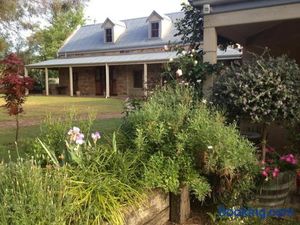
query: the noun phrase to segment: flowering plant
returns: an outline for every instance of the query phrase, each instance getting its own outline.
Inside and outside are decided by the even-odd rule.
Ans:
[[[67,134],[69,138],[69,141],[66,141],[67,150],[66,154],[63,155],[62,159],[67,158],[65,159],[69,159],[69,161],[74,162],[80,165],[83,156],[82,149],[82,145],[86,144],[87,145],[83,148],[87,149],[92,146],[90,141],[88,140],[84,140],[85,136],[78,127],[73,127],[73,128],[69,130]],[[91,138],[94,144],[95,146],[97,142],[101,137],[101,134],[97,131],[96,132],[91,134]]]
[[[265,148],[267,149],[266,160],[262,162],[262,168],[261,175],[265,178],[263,179],[267,180],[278,177],[281,172],[290,171],[296,171],[298,161],[295,156],[296,155],[290,154],[281,155],[276,152],[274,148],[270,147]]]
[[[65,141],[66,147],[63,152],[57,158],[57,154],[50,149],[39,139],[38,139],[41,145],[48,155],[52,161],[57,167],[65,165],[66,163],[73,164],[81,165],[85,155],[84,153],[85,153],[92,149],[97,147],[97,141],[101,138],[101,134],[97,131],[96,132],[91,134],[90,136],[92,140],[91,142],[88,138],[85,141],[85,135],[81,132],[80,128],[74,126],[74,127],[70,129],[67,133],[68,137]],[[93,141],[94,147],[92,144]]]

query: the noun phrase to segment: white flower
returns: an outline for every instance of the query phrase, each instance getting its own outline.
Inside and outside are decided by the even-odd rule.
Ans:
[[[169,49],[168,45],[164,45],[164,50],[166,51],[170,50]]]
[[[187,82],[186,81],[185,86],[188,86],[190,84]]]
[[[186,55],[188,53],[184,50],[180,53],[182,53],[182,55]]]
[[[198,61],[196,59],[194,62],[195,67],[198,63]]]
[[[192,49],[191,52],[194,53],[196,52],[195,49]]]
[[[171,58],[170,57],[169,62],[173,62],[174,60],[175,59]]]
[[[203,80],[199,79],[195,82],[200,83],[201,83],[201,81]]]
[[[201,102],[204,104],[208,103],[207,102],[206,98],[205,100],[204,98]]]
[[[183,73],[181,69],[178,69],[176,72],[176,73],[179,77],[183,75]]]
[[[213,149],[213,146],[208,146],[207,148],[211,150]]]

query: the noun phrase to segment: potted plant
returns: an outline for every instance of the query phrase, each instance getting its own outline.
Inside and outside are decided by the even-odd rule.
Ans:
[[[295,155],[291,154],[287,154],[281,155],[277,152],[271,147],[266,147],[266,160],[262,161],[261,174],[261,182],[260,191],[258,196],[259,204],[265,207],[272,207],[279,206],[283,205],[286,201],[289,194],[291,188],[294,183],[296,174],[298,160],[296,159]]]

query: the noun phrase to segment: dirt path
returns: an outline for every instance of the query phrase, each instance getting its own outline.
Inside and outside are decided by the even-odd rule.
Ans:
[[[23,127],[38,125],[40,124],[42,120],[40,119],[20,119],[20,126]],[[103,119],[104,120],[106,119],[119,118],[123,117],[123,114],[119,113],[103,113],[98,115],[97,115],[96,119],[99,120]],[[15,121],[3,121],[5,122],[0,122],[0,129],[3,128],[8,128],[15,127]]]

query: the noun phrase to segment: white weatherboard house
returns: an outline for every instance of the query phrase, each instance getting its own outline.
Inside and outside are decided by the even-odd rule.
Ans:
[[[28,65],[27,64],[25,72],[28,76],[28,69],[43,69],[45,72],[46,88],[45,93],[49,96],[48,70],[59,70],[59,85],[57,88],[60,94],[73,96],[77,91],[82,95],[87,95],[91,96],[96,95],[108,97],[113,95],[124,96],[141,96],[146,94],[147,86],[150,82],[159,84],[160,80],[160,75],[164,64],[168,62],[170,58],[177,58],[176,52],[168,52],[164,51],[164,46],[170,43],[180,44],[180,36],[174,36],[177,32],[175,26],[175,22],[179,19],[185,17],[182,12],[171,13],[165,15],[154,11],[147,17],[118,21],[108,18],[101,24],[85,25],[76,30],[65,42],[58,52],[56,59],[46,61]],[[223,60],[230,60],[240,58],[241,54],[237,51],[232,50],[224,52],[218,51],[218,59]]]

